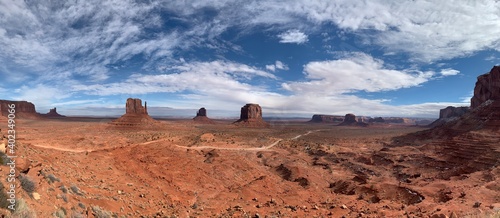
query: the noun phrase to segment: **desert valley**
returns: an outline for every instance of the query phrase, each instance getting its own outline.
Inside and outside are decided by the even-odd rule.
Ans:
[[[16,134],[15,183],[16,211],[8,210],[9,183],[5,179],[1,180],[0,205],[0,217],[258,217],[500,217],[500,67],[494,67],[491,72],[478,77],[470,107],[449,107],[441,110],[440,118],[432,123],[416,123],[405,118],[357,117],[352,113],[344,116],[314,115],[309,122],[293,120],[264,120],[265,113],[258,104],[243,105],[239,121],[210,119],[210,109],[201,108],[193,120],[171,119],[154,119],[148,115],[147,106],[139,99],[128,98],[125,108],[125,114],[118,119],[60,116],[55,108],[47,114],[38,114],[33,103],[2,100],[1,105],[4,141],[0,170],[3,179],[11,171],[8,155],[8,104],[16,104],[15,130]]]

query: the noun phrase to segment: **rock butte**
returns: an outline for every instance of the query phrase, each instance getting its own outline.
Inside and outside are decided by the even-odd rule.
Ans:
[[[36,112],[35,107],[33,103],[25,101],[18,101],[0,100],[0,110],[2,114],[0,115],[7,117],[9,114],[8,109],[9,111],[9,104],[15,104],[15,114],[17,118],[26,118],[31,119],[38,118],[41,116]]]
[[[199,109],[196,114],[196,117],[193,118],[193,122],[194,121],[198,123],[201,123],[214,124],[215,122],[209,118],[207,116],[207,110],[203,107]]]
[[[257,104],[249,104],[251,103],[247,104],[241,108],[240,119],[235,122],[234,123],[234,124],[243,126],[254,127],[269,127],[270,125],[262,119],[262,111],[261,107]]]
[[[475,85],[474,91],[474,95],[471,99],[471,109],[475,109],[485,102],[489,100],[500,100],[500,66],[494,66],[489,73],[484,74],[479,76]]]
[[[51,108],[47,114],[40,114],[44,117],[51,118],[64,117],[66,116],[60,115],[57,111],[55,107],[52,110]]]
[[[141,99],[128,98],[126,102],[126,113],[119,118],[114,120],[110,123],[114,126],[123,127],[136,127],[152,125],[159,122],[155,120],[148,115],[146,102],[144,107],[142,103]]]
[[[330,115],[314,114],[309,122],[318,123],[327,123],[342,122],[344,119],[344,117],[340,116]]]
[[[343,122],[338,125],[341,126],[366,126],[369,124],[362,122],[358,122],[355,115],[351,113],[347,114],[346,114]]]

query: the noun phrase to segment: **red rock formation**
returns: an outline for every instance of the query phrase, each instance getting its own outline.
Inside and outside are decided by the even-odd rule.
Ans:
[[[47,114],[40,114],[44,117],[50,118],[65,117],[65,116],[58,114],[56,108],[53,108],[52,110],[51,108]]]
[[[475,109],[480,105],[488,100],[500,100],[500,66],[494,66],[489,73],[484,74],[478,77],[475,86],[474,91],[474,95],[471,100],[471,109]]]
[[[209,118],[207,116],[207,112],[205,108],[200,108],[197,113],[195,118],[194,116],[193,120],[198,123],[214,124],[215,122]]]
[[[128,98],[126,104],[126,113],[119,118],[114,120],[110,123],[114,126],[121,127],[143,127],[156,125],[159,123],[149,116],[147,112],[147,106],[142,106],[142,101],[139,99]]]
[[[450,106],[440,110],[440,114],[439,119],[443,119],[455,117],[459,117],[468,112],[470,108],[468,107],[454,107]]]
[[[371,118],[369,119],[369,123],[385,123],[385,121],[382,117],[378,117],[376,118]]]
[[[33,103],[25,101],[18,101],[0,100],[0,109],[2,116],[8,116],[9,114],[9,105],[11,104],[15,104],[15,112],[16,118],[38,118],[40,117],[38,113],[37,113],[35,109],[35,105]]]
[[[313,115],[311,120],[308,122],[321,123],[328,123],[341,122],[345,119],[344,118],[340,116],[330,115],[326,115],[317,114]]]
[[[338,125],[341,126],[366,126],[369,124],[362,122],[358,122],[355,115],[350,113],[345,115],[344,120],[343,122]]]
[[[261,107],[257,104],[247,104],[241,108],[240,118],[239,120],[235,122],[235,124],[240,125],[254,127],[266,127],[270,126],[267,122],[263,121],[262,116],[262,111]]]
[[[141,99],[138,99],[128,98],[126,102],[126,114],[148,114],[147,111],[147,106],[142,107],[142,103]]]

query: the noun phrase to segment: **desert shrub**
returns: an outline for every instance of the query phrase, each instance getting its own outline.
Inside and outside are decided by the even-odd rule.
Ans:
[[[10,160],[6,154],[2,152],[0,152],[0,165],[6,165],[9,161],[10,163]]]
[[[96,216],[96,217],[101,218],[110,218],[112,217],[112,213],[103,209],[98,206],[92,206],[92,209]]]
[[[85,203],[84,205],[82,202],[79,202],[78,205],[80,208],[85,209],[86,209]]]
[[[66,194],[62,194],[62,198],[67,204],[68,200],[67,195]]]
[[[27,204],[24,200],[25,199],[17,199],[16,202],[16,207],[14,212],[12,213],[11,218],[35,218],[37,217],[35,212],[29,208]]]
[[[67,213],[65,208],[61,207],[63,208],[61,208],[54,213],[54,216],[60,218],[66,218]]]
[[[77,186],[73,184],[73,185],[70,186],[71,191],[76,194],[79,195],[83,195],[83,194]]]
[[[20,183],[21,181],[21,186],[27,193],[31,193],[35,191],[36,189],[36,185],[34,181],[28,176],[26,175],[20,174],[19,177]]]
[[[2,182],[0,182],[0,208],[7,208],[10,203],[6,200],[10,197],[8,195],[4,190],[4,188]]]
[[[70,218],[85,218],[85,216],[81,213],[77,211],[73,210],[70,216]]]
[[[68,189],[63,185],[62,185],[59,187],[60,189],[63,193],[67,193],[68,191]]]
[[[60,179],[55,176],[56,175],[50,174],[46,177],[48,179],[49,183],[53,183],[57,181],[58,182],[60,182]]]

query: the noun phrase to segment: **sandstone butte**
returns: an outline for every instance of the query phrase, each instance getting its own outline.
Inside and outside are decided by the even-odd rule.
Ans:
[[[56,108],[54,107],[52,110],[51,108],[47,114],[40,114],[44,117],[51,118],[66,117],[58,113]]]
[[[209,118],[207,116],[207,110],[203,107],[197,111],[196,115],[193,119],[193,121],[195,121],[197,123],[214,124],[215,122]]]
[[[351,113],[345,115],[344,120],[343,122],[338,125],[341,126],[367,126],[368,124],[364,122],[358,122],[355,115]]]
[[[35,119],[40,117],[40,115],[36,112],[34,104],[30,102],[24,101],[18,101],[0,100],[0,107],[1,115],[5,117],[9,116],[9,104],[14,104],[16,105],[15,110],[16,117],[19,118]]]
[[[247,104],[241,108],[240,119],[233,123],[240,126],[257,127],[269,127],[270,125],[262,119],[262,109],[258,104],[254,104],[248,103],[250,104]]]
[[[318,123],[329,123],[342,122],[344,119],[344,117],[340,116],[330,115],[318,114],[314,114],[309,122]]]
[[[147,110],[147,105],[145,102],[145,106],[142,106],[142,102],[141,99],[128,98],[126,102],[126,111],[124,115],[117,119],[112,121],[110,124],[114,126],[123,127],[135,127],[153,125],[159,123],[149,116]]]

